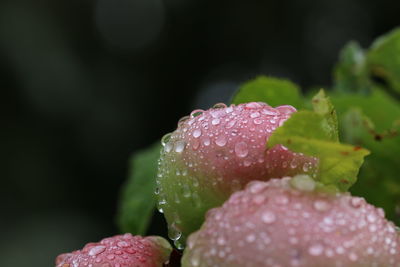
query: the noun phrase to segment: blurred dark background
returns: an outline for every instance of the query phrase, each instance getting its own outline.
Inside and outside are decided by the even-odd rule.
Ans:
[[[0,132],[1,141],[0,154],[1,169],[0,266],[52,266],[56,254],[80,248],[84,243],[119,233],[114,220],[120,188],[126,177],[128,159],[132,152],[145,147],[175,128],[177,120],[195,108],[207,108],[215,102],[225,102],[241,82],[261,74],[286,77],[306,87],[330,85],[331,71],[341,47],[350,39],[358,40],[365,48],[375,38],[400,24],[400,1],[348,0],[243,1],[231,0],[27,0],[0,0],[0,114],[2,125]],[[152,225],[151,233],[162,233],[164,225]]]

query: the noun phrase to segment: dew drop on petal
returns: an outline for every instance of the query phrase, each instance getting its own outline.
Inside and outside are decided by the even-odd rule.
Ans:
[[[260,116],[260,113],[258,112],[254,112],[250,114],[251,119],[252,118],[256,118]]]
[[[245,239],[246,239],[247,242],[251,243],[255,241],[256,237],[254,234],[250,234],[248,235],[247,235]]]
[[[165,152],[167,152],[167,153],[171,151],[173,147],[173,144],[169,143],[167,143],[164,148]]]
[[[226,124],[225,128],[229,129],[233,127],[236,123],[236,120],[232,120],[230,121]]]
[[[324,247],[320,244],[316,244],[309,247],[308,251],[310,255],[314,256],[318,256],[322,254],[324,249]]]
[[[367,219],[370,223],[372,223],[376,222],[377,218],[375,214],[371,213],[372,214],[368,214]]]
[[[118,247],[125,248],[129,247],[132,245],[130,243],[123,241],[119,241],[117,244]]]
[[[315,181],[309,176],[307,175],[297,175],[293,177],[290,182],[291,186],[292,186],[297,189],[303,191],[312,191],[315,189],[316,185]]]
[[[191,118],[196,117],[200,115],[204,112],[204,110],[198,109],[193,111],[192,111],[190,115]]]
[[[180,119],[179,119],[178,123],[178,127],[183,126],[181,125],[189,119],[191,118],[189,116],[185,116],[183,117]]]
[[[197,140],[195,140],[192,142],[192,146],[193,150],[197,150],[199,148],[200,144],[201,143]]]
[[[182,151],[185,149],[186,143],[183,141],[177,141],[174,146],[174,151],[178,153],[184,152]]]
[[[248,109],[255,109],[260,108],[263,106],[259,103],[255,102],[250,102],[252,103],[248,103],[244,106]]]
[[[253,120],[254,124],[258,125],[262,124],[263,120],[261,118],[257,118]]]
[[[233,107],[229,106],[231,107],[227,107],[225,110],[226,113],[231,113],[233,111]]]
[[[235,151],[236,156],[240,158],[243,158],[247,156],[249,151],[248,148],[247,144],[244,142],[240,142],[236,144],[234,149]]]
[[[269,224],[273,223],[276,219],[276,217],[274,213],[270,211],[266,211],[262,213],[261,218],[264,223]]]
[[[358,257],[355,253],[354,254],[353,252],[349,254],[349,259],[354,262],[357,261]]]
[[[96,246],[92,248],[91,248],[88,253],[88,255],[93,256],[95,256],[105,251],[106,247],[104,246]]]
[[[206,137],[203,139],[203,143],[205,146],[209,146],[211,142],[210,143],[210,138]]]
[[[226,104],[222,103],[218,103],[214,105],[213,108],[215,109],[226,108],[227,107]]]
[[[325,211],[329,210],[330,206],[330,205],[327,201],[321,200],[316,200],[313,205],[316,210],[319,211]]]
[[[171,137],[172,133],[168,133],[164,135],[161,139],[161,144],[164,146],[168,143]]]
[[[218,125],[220,123],[220,119],[216,118],[212,120],[211,123],[213,125]]]
[[[275,197],[275,202],[278,204],[285,205],[289,203],[289,198],[287,196],[283,195],[279,195]]]
[[[250,166],[252,162],[250,160],[246,160],[243,162],[243,166],[248,167]]]
[[[218,146],[222,147],[226,145],[227,141],[227,137],[226,139],[225,135],[220,135],[216,138],[215,142]]]
[[[192,134],[194,138],[196,138],[200,137],[202,133],[200,129],[197,129],[193,131],[193,134]]]
[[[174,224],[174,223],[169,227],[168,228],[168,236],[170,239],[175,241],[176,240],[180,239],[181,235],[182,235],[181,231],[178,230]]]
[[[277,112],[269,109],[265,109],[261,112],[266,115],[273,116],[279,114]]]

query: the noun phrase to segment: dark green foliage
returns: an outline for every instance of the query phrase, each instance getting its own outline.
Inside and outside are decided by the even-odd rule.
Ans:
[[[156,187],[157,161],[160,154],[161,144],[157,142],[147,149],[136,153],[131,158],[129,168],[129,177],[123,188],[117,220],[121,231],[136,234],[144,235],[150,222],[155,206],[155,199],[154,192]]]

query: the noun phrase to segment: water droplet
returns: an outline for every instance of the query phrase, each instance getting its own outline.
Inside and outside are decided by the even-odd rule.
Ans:
[[[190,263],[191,261],[192,266],[196,267],[200,265],[200,252],[199,254],[196,250],[194,251],[193,252],[190,258]]]
[[[164,213],[163,206],[167,203],[165,199],[160,199],[157,203],[157,208],[160,213]]]
[[[115,258],[115,255],[111,254],[108,254],[107,257],[107,259],[112,260]]]
[[[132,245],[130,243],[123,241],[119,241],[117,244],[118,247],[125,248],[129,247]]]
[[[351,252],[349,255],[349,259],[352,261],[357,261],[358,257],[354,252]]]
[[[309,176],[307,175],[295,175],[290,181],[291,186],[299,190],[306,191],[312,191],[315,189],[316,185],[315,181]]]
[[[220,135],[216,138],[215,142],[218,146],[222,147],[226,145],[227,141],[227,137],[226,139],[225,135]]]
[[[368,214],[367,216],[367,220],[371,223],[372,223],[376,222],[377,218],[377,216],[376,215],[371,213],[372,214]]]
[[[187,116],[182,117],[181,119],[179,119],[178,123],[178,127],[181,127],[183,123],[189,119],[191,117]]]
[[[318,256],[322,254],[324,249],[324,247],[320,244],[315,244],[310,247],[308,251],[310,255],[314,256]]]
[[[168,133],[164,135],[161,139],[161,144],[164,146],[168,143],[171,137],[172,133]]]
[[[330,204],[326,201],[322,200],[319,200],[315,201],[313,205],[316,210],[321,211],[326,211],[330,208]]]
[[[193,111],[192,111],[190,115],[191,118],[196,117],[200,115],[204,112],[204,110],[198,109]]]
[[[294,169],[297,167],[297,163],[295,159],[293,159],[290,164],[290,166],[293,170]]]
[[[200,129],[197,129],[193,131],[193,134],[192,134],[194,138],[196,138],[200,137],[202,133]]]
[[[210,115],[214,118],[219,118],[227,114],[222,110],[220,109],[213,109],[215,110],[210,110]]]
[[[217,242],[218,245],[222,246],[226,244],[226,242],[224,238],[222,237],[218,237]]]
[[[179,204],[181,202],[179,197],[177,193],[175,193],[174,198],[175,203]]]
[[[255,118],[259,117],[260,115],[260,113],[258,112],[253,112],[255,113],[251,113],[250,116],[250,117],[254,119]]]
[[[253,120],[254,124],[258,125],[262,124],[263,120],[261,118],[257,118]]]
[[[195,207],[197,208],[201,207],[201,200],[198,194],[196,193],[198,192],[193,192],[192,197],[193,202],[194,206]]]
[[[226,108],[227,107],[226,104],[222,103],[218,103],[214,105],[213,108],[215,109]]]
[[[263,222],[267,224],[271,224],[271,223],[275,222],[276,218],[275,214],[273,212],[269,211],[266,211],[262,213],[261,218]]]
[[[180,230],[179,232],[179,230],[175,224],[176,223],[172,223],[168,228],[168,237],[172,240],[178,240],[181,236],[182,234]]]
[[[343,247],[340,246],[336,248],[336,253],[339,254],[343,254],[345,251]]]
[[[244,106],[248,109],[254,109],[260,108],[264,107],[259,103],[255,102],[250,102],[252,103],[248,103]]]
[[[304,163],[303,168],[302,168],[304,172],[307,172],[309,169],[309,164],[308,163]]]
[[[289,240],[290,243],[294,245],[297,244],[298,244],[298,238],[294,237],[290,237]]]
[[[104,246],[96,246],[92,248],[91,248],[88,253],[89,256],[95,256],[99,254],[100,254],[105,251],[106,247]]]
[[[192,142],[192,146],[193,150],[197,150],[199,148],[200,144],[201,143],[197,140],[193,140]]]
[[[242,158],[246,157],[247,156],[249,151],[248,152],[248,147],[246,143],[244,142],[240,142],[236,144],[234,149],[235,151],[236,156]]]
[[[289,198],[287,196],[283,195],[279,195],[275,197],[275,202],[278,204],[285,205],[289,203]]]
[[[281,105],[283,106],[279,106],[274,109],[278,110],[281,114],[290,114],[297,111],[293,106],[287,105]]]
[[[243,164],[245,167],[249,167],[250,166],[252,162],[249,160],[245,160],[243,163]]]
[[[334,255],[334,251],[332,249],[328,249],[325,251],[325,255],[328,257],[333,257]]]
[[[210,144],[210,138],[206,137],[203,139],[203,143],[205,146],[209,146]]]
[[[182,187],[182,194],[185,198],[189,198],[191,195],[191,191],[188,185],[186,184],[185,183]]]
[[[254,194],[258,193],[263,190],[263,189],[267,187],[267,185],[268,184],[264,183],[258,181],[255,181],[248,183],[247,188],[249,188],[250,192]]]
[[[231,105],[229,108],[228,106],[225,110],[226,113],[231,113],[233,111],[233,107]]]
[[[168,153],[172,150],[173,146],[173,144],[169,143],[167,143],[164,148],[164,150]]]
[[[199,180],[198,182],[197,178],[193,177],[192,183],[194,187],[198,187],[199,185]]]
[[[213,125],[218,125],[220,123],[220,119],[216,118],[212,120],[211,123]]]
[[[253,203],[258,205],[264,203],[265,199],[265,196],[263,195],[257,195],[253,197]]]
[[[267,109],[263,109],[262,113],[266,115],[268,115],[273,116],[278,114],[279,113],[273,110]]]
[[[369,226],[369,231],[372,232],[376,232],[377,228],[378,227],[374,224],[373,224]]]
[[[183,250],[184,248],[183,244],[178,240],[174,240],[174,244],[177,249],[179,250]]]
[[[183,141],[177,141],[174,146],[174,151],[178,153],[184,152],[182,151],[185,149],[186,143]]]
[[[246,236],[246,241],[249,243],[251,243],[255,241],[256,237],[254,234],[250,234]]]

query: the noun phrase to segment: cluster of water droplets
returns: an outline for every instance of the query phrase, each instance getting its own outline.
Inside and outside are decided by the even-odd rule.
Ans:
[[[281,106],[273,108],[264,103],[254,103],[227,106],[222,103],[216,104],[213,108],[206,111],[202,110],[194,110],[191,114],[180,119],[176,131],[165,135],[161,141],[163,147],[161,153],[157,182],[158,208],[161,213],[168,209],[166,216],[169,227],[170,237],[180,246],[178,241],[182,235],[180,224],[184,219],[180,213],[181,205],[191,205],[194,210],[206,210],[212,206],[205,208],[202,196],[198,195],[199,187],[228,198],[231,193],[241,189],[251,180],[259,179],[266,180],[272,177],[280,177],[296,173],[300,170],[305,173],[311,173],[317,164],[317,160],[298,153],[294,153],[279,145],[266,151],[266,144],[267,140],[274,130],[285,122],[295,110],[292,106]],[[199,221],[202,221],[203,214],[198,213]],[[215,207],[222,203],[214,203]]]
[[[134,266],[138,265],[145,266],[148,259],[155,256],[151,251],[153,245],[142,237],[126,234],[118,237],[106,238],[97,243],[88,243],[81,251],[77,251],[70,253],[61,255],[57,267],[88,267],[92,266],[113,267]]]
[[[305,177],[298,177],[298,184],[290,182],[291,178],[275,179],[267,183],[263,182],[252,182],[247,186],[245,191],[234,193],[222,207],[213,209],[208,212],[206,221],[202,228],[188,239],[188,247],[183,259],[184,266],[289,266],[354,266],[400,266],[400,240],[393,223],[386,220],[382,209],[378,209],[366,203],[364,199],[346,194],[333,195],[321,193],[310,192],[310,179]],[[301,187],[293,189],[294,185]]]

